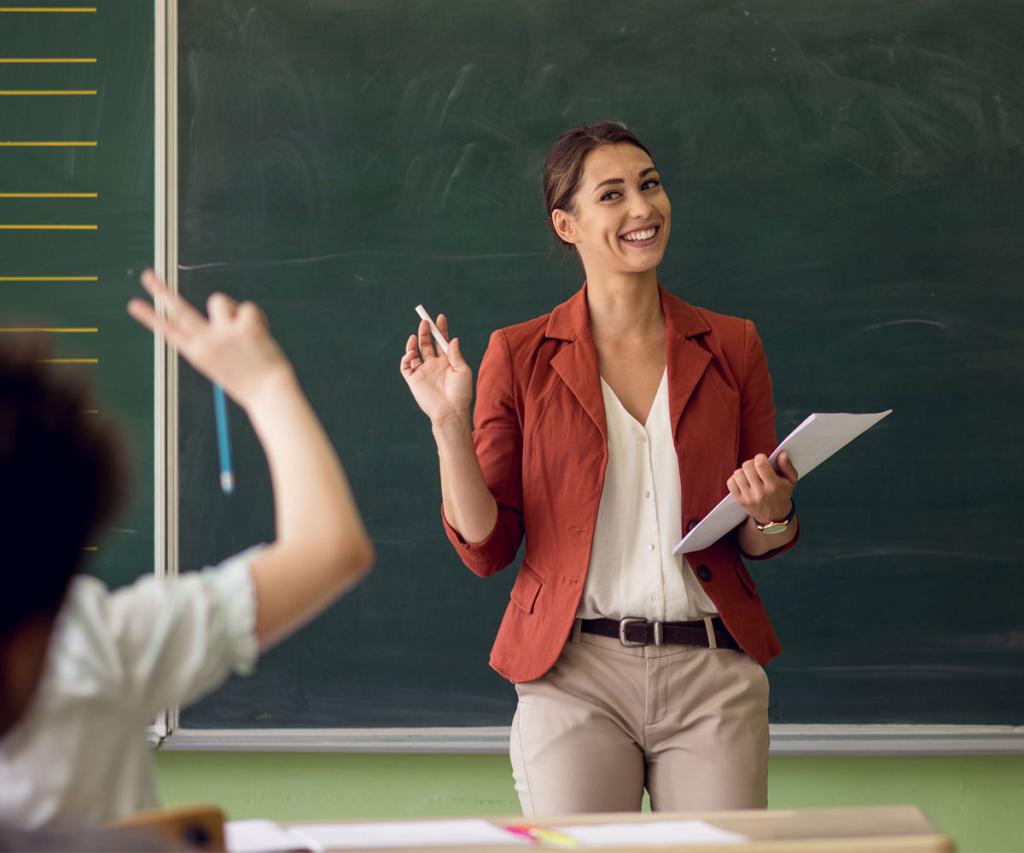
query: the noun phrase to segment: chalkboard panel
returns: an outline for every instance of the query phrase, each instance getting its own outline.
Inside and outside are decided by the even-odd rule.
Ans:
[[[803,542],[779,561],[751,566],[787,650],[771,668],[773,722],[1020,724],[1024,687],[1024,575],[1019,570],[1024,359],[1020,273],[1024,241],[1024,6],[1004,3],[781,0],[743,5],[692,0],[515,2],[488,0],[220,0],[180,2],[180,253],[182,289],[198,302],[217,288],[262,303],[345,461],[380,557],[376,571],[359,589],[261,662],[260,669],[183,714],[183,726],[197,728],[506,725],[515,695],[485,663],[515,569],[484,582],[463,569],[441,533],[435,451],[427,425],[396,370],[417,302],[447,314],[476,366],[492,329],[544,313],[580,286],[580,268],[546,232],[539,187],[542,158],[557,133],[573,124],[609,118],[626,122],[651,146],[674,206],[673,240],[660,275],[667,288],[697,305],[754,318],[767,345],[782,434],[812,411],[895,411],[894,415],[800,485]],[[181,383],[181,556],[185,568],[213,562],[273,533],[267,471],[252,434],[235,411],[238,493],[219,495],[210,387],[186,371]]]
[[[153,570],[154,538],[153,423],[153,341],[125,312],[126,301],[137,289],[141,269],[153,262],[154,193],[153,4],[99,0],[77,4],[45,2],[30,4],[2,4],[10,10],[0,14],[0,227],[0,334],[5,338],[26,334],[12,329],[65,329],[51,334],[55,370],[90,381],[98,391],[98,411],[119,421],[130,453],[133,472],[132,501],[124,513],[89,546],[88,567],[114,586]]]

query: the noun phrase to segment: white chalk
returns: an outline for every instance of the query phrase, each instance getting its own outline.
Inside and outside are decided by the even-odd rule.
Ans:
[[[434,339],[443,352],[447,355],[449,347],[448,343],[442,335],[440,331],[422,305],[417,305],[415,310],[418,315],[429,323],[430,330]]]

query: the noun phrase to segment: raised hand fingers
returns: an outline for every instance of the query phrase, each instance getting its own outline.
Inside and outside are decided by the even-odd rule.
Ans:
[[[436,357],[429,324],[427,320],[421,320],[418,329],[418,345],[423,361]]]
[[[255,303],[250,301],[246,301],[237,305],[235,313],[236,318],[244,324],[255,326],[265,331],[269,331],[269,322],[265,313],[261,307]]]
[[[206,323],[205,318],[183,298],[170,290],[162,280],[151,269],[147,269],[142,275],[140,280],[143,286],[158,303],[163,305],[168,322],[179,329],[185,336],[190,336],[203,328]]]
[[[139,298],[132,298],[128,304],[128,311],[131,316],[151,331],[162,336],[172,345],[181,348],[187,341],[185,335],[175,326],[156,313],[152,305],[148,302]]]
[[[414,335],[410,335],[407,341],[405,352],[400,362],[400,370],[403,376],[409,378],[415,370],[422,362],[419,356],[417,345],[417,337]]]
[[[457,337],[449,340],[449,347],[447,355],[448,360],[451,367],[457,370],[470,369],[461,351],[461,340]]]
[[[417,335],[410,335],[407,340],[406,351],[405,355],[418,363],[421,363],[417,343]]]
[[[238,309],[238,305],[233,299],[222,293],[214,293],[209,298],[207,302],[207,309],[210,321],[219,323],[228,321],[234,318]]]
[[[450,335],[448,320],[446,315],[442,313],[438,315],[436,325],[443,338],[450,343],[452,339]]]

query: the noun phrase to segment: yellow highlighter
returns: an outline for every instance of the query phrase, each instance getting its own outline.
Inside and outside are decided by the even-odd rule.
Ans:
[[[506,826],[507,831],[516,835],[529,838],[534,841],[554,847],[565,848],[572,848],[577,846],[575,839],[568,835],[550,829],[521,825]]]
[[[542,843],[557,847],[566,848],[577,847],[577,842],[571,836],[552,830],[540,828],[532,828],[531,833],[534,838]]]

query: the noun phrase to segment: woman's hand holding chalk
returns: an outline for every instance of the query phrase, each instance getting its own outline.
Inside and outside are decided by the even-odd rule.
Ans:
[[[460,338],[448,337],[450,333],[447,315],[439,314],[435,324],[420,304],[415,310],[421,318],[416,333],[408,337],[404,354],[400,363],[400,370],[420,408],[435,424],[446,423],[469,424],[473,389],[473,371],[462,356]]]
[[[448,343],[439,330],[430,316],[422,305],[417,305],[415,309],[416,313],[424,320],[428,322],[431,333],[434,339],[443,352],[447,355],[449,351]]]

